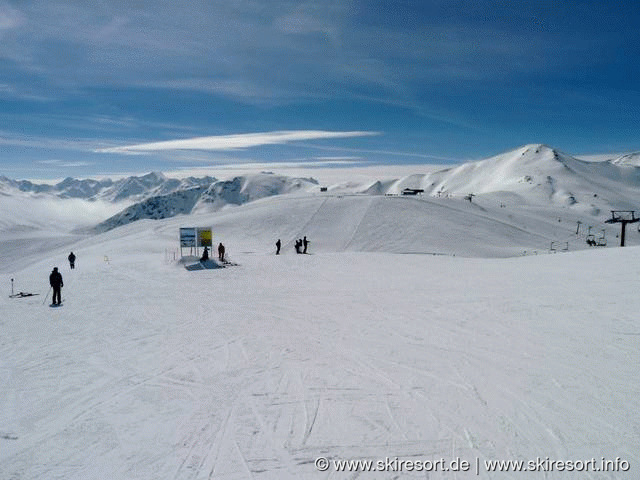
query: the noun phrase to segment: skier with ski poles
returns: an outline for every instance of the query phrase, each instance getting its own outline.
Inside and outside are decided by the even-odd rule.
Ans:
[[[49,279],[51,287],[53,290],[52,301],[52,305],[61,305],[61,289],[63,286],[63,280],[62,276],[59,272],[57,267],[54,267],[52,272],[50,275]]]

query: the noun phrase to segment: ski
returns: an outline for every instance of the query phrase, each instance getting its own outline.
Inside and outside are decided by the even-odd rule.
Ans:
[[[9,298],[21,298],[39,295],[40,294],[35,293],[23,292],[18,292],[18,293],[10,295],[9,294]]]

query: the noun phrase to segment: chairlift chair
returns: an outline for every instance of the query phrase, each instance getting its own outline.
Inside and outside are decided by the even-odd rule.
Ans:
[[[602,230],[602,235],[597,240],[597,246],[606,246],[607,244],[605,236],[605,230]]]
[[[597,244],[597,242],[595,238],[595,235],[591,234],[588,234],[586,238],[586,243],[590,246],[596,246]]]

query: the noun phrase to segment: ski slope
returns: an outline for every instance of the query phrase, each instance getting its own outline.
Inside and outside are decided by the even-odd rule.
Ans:
[[[632,479],[640,463],[639,372],[640,248],[597,249],[544,256],[549,237],[571,238],[576,226],[570,210],[527,207],[518,210],[500,207],[498,197],[471,203],[464,200],[353,195],[302,195],[290,193],[219,211],[155,221],[143,220],[63,246],[51,245],[23,254],[20,263],[2,267],[0,283],[41,295],[9,300],[6,286],[0,299],[0,477],[14,479],[130,479],[539,478]],[[629,472],[561,472],[495,473],[484,470],[465,472],[355,472],[319,471],[314,464],[319,457],[340,459],[467,460],[532,460],[539,457],[567,461],[621,457],[632,466]],[[179,226],[213,226],[214,242],[222,241],[237,267],[189,272],[172,260]],[[64,275],[63,307],[47,307],[47,276],[55,265]],[[305,234],[310,238],[312,255],[295,255],[291,242]],[[65,259],[71,249],[78,256],[73,272]],[[273,256],[275,239],[282,238],[283,255]],[[585,242],[573,235],[572,248]]]

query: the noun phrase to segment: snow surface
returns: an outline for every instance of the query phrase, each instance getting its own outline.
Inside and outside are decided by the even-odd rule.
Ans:
[[[56,225],[31,219],[40,209],[4,214],[0,258],[0,479],[122,479],[481,478],[600,479],[637,478],[640,456],[639,371],[640,247],[623,248],[599,248],[584,249],[584,234],[575,236],[576,220],[604,220],[541,195],[534,190],[490,192],[472,199],[365,195],[355,193],[303,191],[272,196],[239,206],[157,220],[140,220],[97,235],[69,235],[70,222]],[[340,459],[468,460],[534,460],[539,457],[563,461],[622,458],[632,465],[628,472],[530,472],[526,473],[452,472],[319,472],[313,464],[317,457]],[[181,226],[213,226],[214,243],[223,242],[234,267],[189,271],[173,260]],[[47,276],[55,265],[64,275],[63,307],[49,308]],[[618,201],[632,201],[633,187],[601,166],[607,192],[618,182]],[[45,238],[35,250],[10,223],[32,226],[28,238]],[[307,234],[312,255],[295,255],[292,241]],[[545,254],[552,238],[570,243],[569,253]],[[16,291],[39,293],[33,297],[9,299],[11,277]],[[77,255],[76,269],[70,271],[66,259],[70,249]],[[283,240],[282,255],[274,256],[276,238]],[[580,202],[588,193],[571,190]],[[629,242],[637,244],[637,233],[630,231]],[[3,208],[11,197],[0,197]]]

